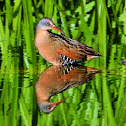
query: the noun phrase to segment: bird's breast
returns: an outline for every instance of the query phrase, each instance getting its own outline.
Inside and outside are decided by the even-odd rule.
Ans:
[[[50,36],[48,31],[45,31],[39,30],[36,32],[35,39],[35,45],[42,57],[44,58],[51,63],[56,64],[54,65],[58,65],[62,63],[61,62],[57,62],[57,57],[59,56],[59,52],[58,54],[56,50],[58,48],[57,43],[54,41],[53,40]]]

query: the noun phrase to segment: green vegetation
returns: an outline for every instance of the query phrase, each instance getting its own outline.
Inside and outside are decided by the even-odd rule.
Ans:
[[[123,59],[126,58],[126,1],[122,0],[75,0],[34,0],[0,0],[0,126],[15,126],[19,125],[34,126],[39,126],[66,125],[77,126],[89,125],[93,126],[97,125],[102,126],[106,125],[111,126],[122,126],[126,125],[126,121],[125,117],[126,113],[126,67],[118,63]],[[34,45],[35,29],[36,23],[43,17],[48,17],[52,19],[58,27],[62,29],[66,34],[66,36],[75,39],[93,47],[97,51],[101,53],[103,57],[85,62],[84,65],[97,68],[102,70],[102,73],[96,75],[95,79],[79,87],[70,89],[51,98],[52,101],[59,101],[64,97],[68,97],[65,102],[59,105],[51,114],[47,115],[41,112],[37,106],[35,90],[35,84],[39,75],[49,65],[39,54]],[[60,34],[54,30],[53,32]]]

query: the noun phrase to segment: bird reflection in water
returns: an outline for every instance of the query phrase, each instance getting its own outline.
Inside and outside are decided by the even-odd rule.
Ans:
[[[60,100],[62,101],[56,102],[50,102],[49,99],[53,96],[61,92],[71,88],[76,87],[85,83],[93,79],[95,74],[100,72],[101,71],[95,68],[92,68],[84,66],[64,66],[66,67],[58,66],[52,66],[46,69],[46,70],[42,72],[36,84],[36,90],[37,102],[40,109],[42,111],[47,114],[48,114],[54,110],[58,104],[59,104],[65,101],[65,99]]]

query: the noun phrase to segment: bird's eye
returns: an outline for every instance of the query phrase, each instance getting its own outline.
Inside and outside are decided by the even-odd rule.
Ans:
[[[50,110],[52,108],[48,107],[47,106],[47,110]]]
[[[51,23],[47,22],[46,21],[46,25],[49,25]]]

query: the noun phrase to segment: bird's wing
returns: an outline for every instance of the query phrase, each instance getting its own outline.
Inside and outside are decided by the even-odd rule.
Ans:
[[[56,49],[57,52],[66,56],[70,58],[71,59],[80,59],[84,57],[85,55],[89,55],[94,56],[92,55],[96,56],[100,56],[102,55],[97,52],[93,50],[93,48],[87,45],[82,43],[75,40],[73,40],[64,36],[62,36],[52,33],[50,33],[51,37],[53,40],[53,42],[55,42],[57,48]]]

